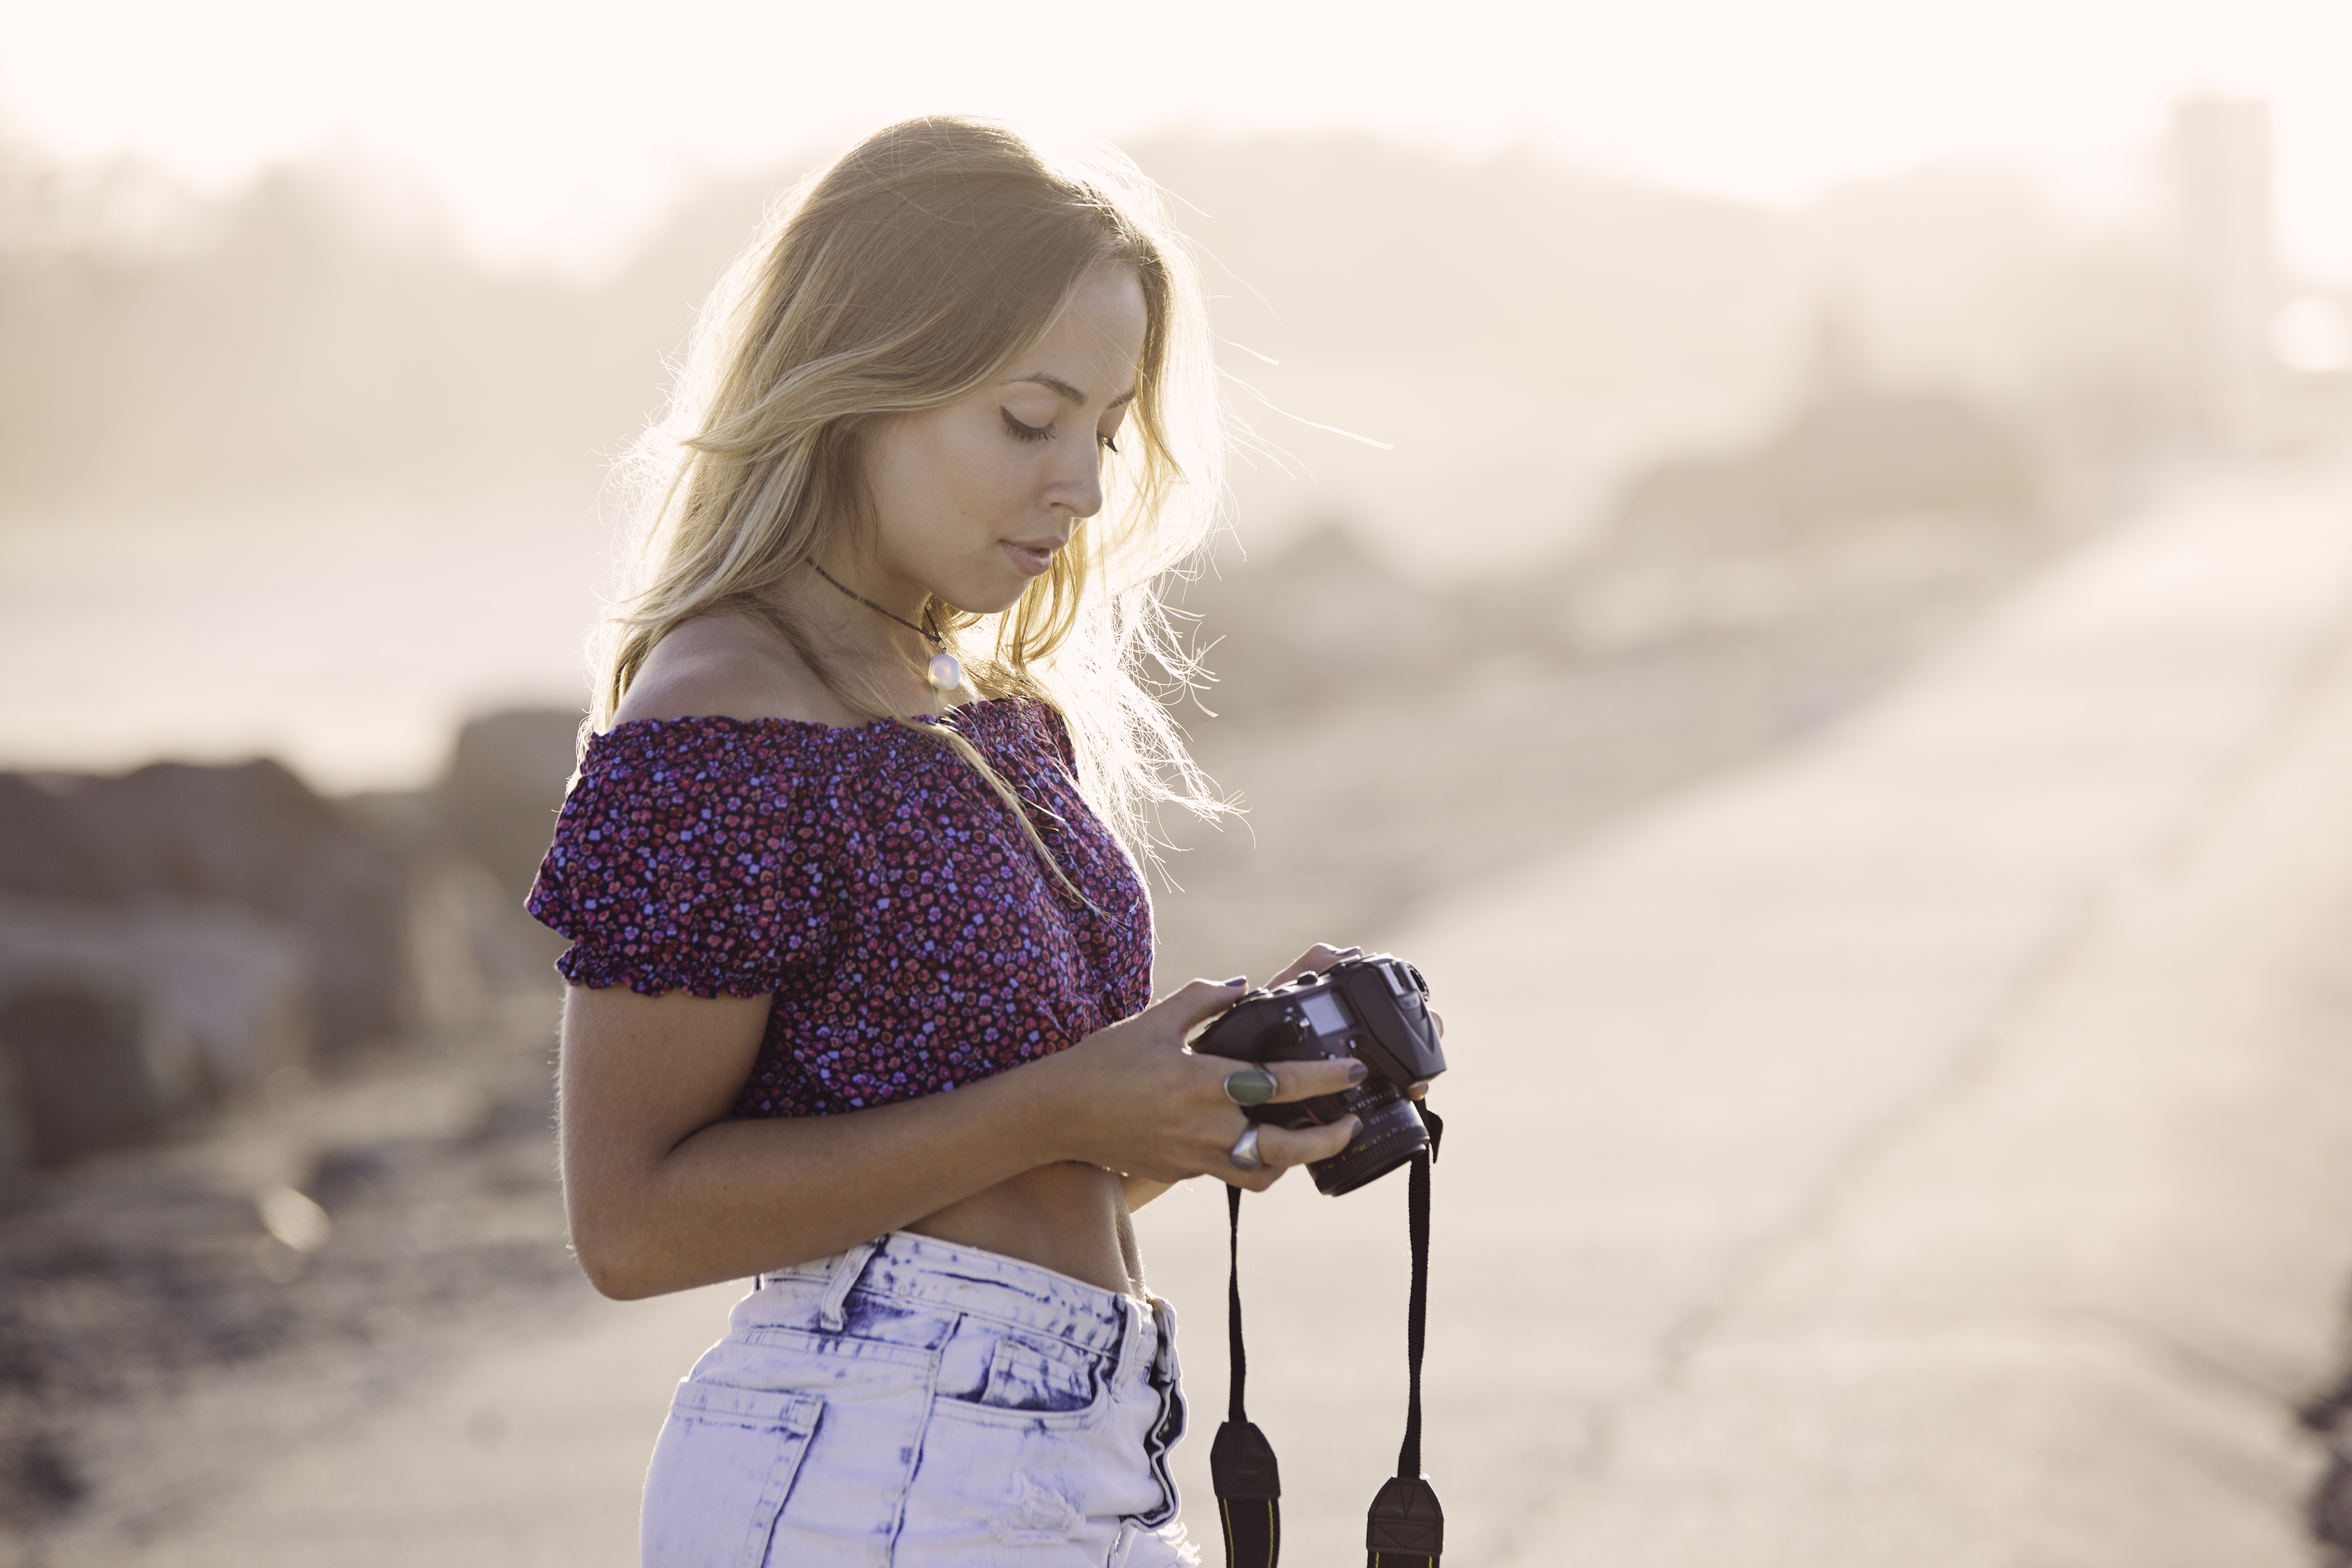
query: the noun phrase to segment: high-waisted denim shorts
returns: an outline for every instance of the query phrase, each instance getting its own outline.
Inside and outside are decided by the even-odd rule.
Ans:
[[[732,1311],[730,1331],[679,1386],[649,1468],[641,1524],[647,1568],[1173,1568],[1199,1561],[1182,1531],[1166,1456],[1185,1427],[1172,1311],[1164,1302],[1118,1294],[1004,1256],[901,1232],[839,1255],[763,1277]]]

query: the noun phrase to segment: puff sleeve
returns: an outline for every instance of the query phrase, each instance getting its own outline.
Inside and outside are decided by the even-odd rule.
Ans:
[[[795,972],[820,962],[834,938],[835,871],[816,849],[833,805],[826,779],[786,749],[755,746],[746,727],[644,720],[593,738],[526,906],[533,916],[573,942],[556,965],[567,982],[596,988],[624,984],[648,996],[679,989],[702,997],[761,995],[782,989]]]

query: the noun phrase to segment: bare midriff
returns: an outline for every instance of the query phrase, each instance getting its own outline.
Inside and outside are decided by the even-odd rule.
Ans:
[[[956,1203],[904,1227],[909,1231],[1005,1255],[1120,1293],[1141,1293],[1142,1280],[1121,1179],[1109,1171],[1085,1163],[1065,1163],[1035,1168]]]

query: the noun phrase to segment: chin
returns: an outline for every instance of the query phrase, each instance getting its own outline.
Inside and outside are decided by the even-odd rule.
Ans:
[[[1024,578],[1013,585],[989,588],[961,588],[952,593],[938,593],[939,596],[961,613],[984,616],[1000,614],[1014,605],[1034,579]]]

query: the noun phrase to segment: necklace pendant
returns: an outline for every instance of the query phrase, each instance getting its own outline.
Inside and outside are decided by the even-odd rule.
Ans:
[[[928,678],[930,685],[939,691],[944,693],[959,689],[962,686],[963,677],[960,661],[953,654],[942,651],[934,655],[928,664]]]

